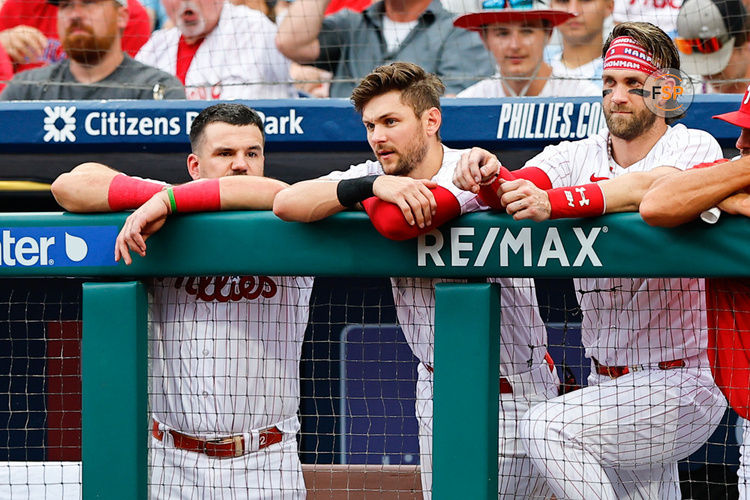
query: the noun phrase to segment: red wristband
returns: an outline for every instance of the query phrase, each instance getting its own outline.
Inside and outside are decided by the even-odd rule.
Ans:
[[[130,176],[120,173],[113,178],[109,186],[108,193],[108,203],[112,211],[119,211],[137,208],[141,206],[155,194],[162,190],[165,185],[161,183]]]
[[[551,208],[550,219],[568,218],[589,217],[599,216],[603,214],[605,210],[605,202],[603,193],[601,187],[596,183],[586,184],[586,185],[558,188],[547,190]]]
[[[548,175],[544,171],[537,167],[526,167],[513,171],[515,178],[529,180],[536,186],[541,189],[546,190],[551,189],[552,185]]]
[[[511,181],[516,179],[515,175],[503,166],[501,166],[497,177],[489,184],[481,185],[479,190],[478,195],[483,202],[490,207],[497,210],[504,210],[500,200],[500,196],[498,192],[500,188],[500,179]]]
[[[191,182],[173,187],[174,203],[177,212],[193,212],[216,211],[221,210],[220,182],[218,178]]]

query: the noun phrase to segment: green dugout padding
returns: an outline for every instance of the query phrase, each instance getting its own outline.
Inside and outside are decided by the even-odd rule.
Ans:
[[[0,276],[87,276],[136,277],[154,275],[218,275],[251,273],[276,275],[475,277],[496,276],[560,277],[587,276],[750,276],[748,242],[750,238],[750,219],[724,216],[713,226],[695,223],[672,229],[651,228],[636,214],[621,214],[589,219],[556,220],[543,223],[516,221],[504,214],[479,213],[464,216],[439,230],[406,242],[389,241],[377,234],[364,213],[344,213],[313,224],[285,223],[266,211],[172,216],[163,229],[148,240],[148,257],[135,256],[133,265],[116,264],[112,258],[115,237],[127,214],[85,215],[59,214],[0,214]]]
[[[147,299],[145,287],[139,282],[119,283],[86,283],[83,287],[83,336],[81,353],[82,373],[82,471],[83,495],[84,499],[133,500],[145,500],[147,496],[147,441],[148,435],[147,412]]]
[[[498,447],[500,294],[497,285],[487,283],[467,284],[442,283],[436,285],[434,380],[433,457],[433,499],[438,500],[468,499],[481,500],[497,499],[498,483]]]

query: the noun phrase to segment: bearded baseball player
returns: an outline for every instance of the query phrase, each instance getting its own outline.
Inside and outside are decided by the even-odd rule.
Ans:
[[[300,357],[313,278],[256,276],[156,278],[150,287],[151,337],[151,466],[150,489],[152,498],[176,498],[297,499],[306,495],[297,449]],[[169,215],[179,212],[270,209],[275,195],[287,184],[263,177],[264,127],[258,114],[241,104],[218,104],[202,111],[192,124],[190,135],[192,151],[186,162],[193,182],[176,186],[127,176],[98,164],[84,164],[57,179],[51,188],[60,205],[73,212],[106,212],[137,208],[126,221],[116,241],[115,258],[131,264],[131,251],[146,257],[146,239],[163,225]]]
[[[700,447],[717,427],[727,405],[715,384],[708,365],[706,319],[702,279],[575,279],[583,315],[581,340],[593,366],[588,387],[536,405],[524,417],[520,425],[521,438],[534,464],[548,482],[557,498],[681,498],[676,463]],[[609,212],[635,211],[656,177],[703,162],[716,160],[722,153],[717,143],[708,133],[667,124],[665,118],[652,113],[646,106],[645,78],[661,67],[679,69],[679,58],[673,43],[661,29],[646,23],[624,23],[616,26],[604,47],[603,108],[609,130],[588,139],[551,146],[527,162],[525,168],[509,173],[499,170],[494,161],[482,168],[487,153],[476,150],[462,159],[454,180],[458,186],[476,192],[518,219],[544,220],[549,218],[597,216]]]
[[[318,220],[361,203],[379,232],[392,239],[406,239],[431,230],[460,214],[488,209],[477,195],[457,189],[451,182],[455,166],[462,152],[443,146],[438,133],[441,125],[440,96],[445,89],[438,77],[411,63],[394,63],[376,69],[362,80],[352,93],[352,102],[362,117],[369,143],[377,159],[334,172],[316,180],[301,182],[279,193],[274,203],[274,212],[283,219],[308,222]],[[545,483],[532,469],[517,437],[517,420],[532,404],[557,395],[558,379],[546,353],[547,334],[539,315],[532,279],[492,279],[501,284],[502,330],[500,397],[500,423],[499,490],[502,497],[548,495]],[[415,355],[419,359],[416,410],[420,432],[420,454],[423,492],[426,498],[431,498],[433,370],[440,368],[433,366],[435,284],[452,280],[411,278],[392,278],[393,293],[400,325]]]
[[[730,161],[720,160],[711,164],[698,165],[693,169],[672,174],[659,179],[645,195],[640,207],[641,216],[651,225],[670,227],[695,219],[700,214],[703,221],[715,223],[719,214],[714,207],[730,214],[750,215],[750,194],[746,191],[750,185],[750,85],[745,93],[739,110],[713,117],[740,127],[742,131],[735,145],[741,154]],[[747,279],[709,278],[706,282],[706,293],[709,334],[709,359],[715,380],[734,410],[745,419],[750,419],[750,348],[747,338],[750,327],[750,283]],[[750,499],[750,426],[746,425],[740,449],[739,492],[741,500]]]

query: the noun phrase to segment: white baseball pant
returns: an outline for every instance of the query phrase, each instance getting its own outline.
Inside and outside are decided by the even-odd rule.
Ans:
[[[631,372],[615,379],[592,372],[589,378],[589,386],[535,405],[522,419],[519,428],[523,443],[535,467],[547,480],[557,499],[665,499],[680,498],[677,461],[688,456],[702,446],[718,425],[726,408],[726,401],[714,383],[706,359],[688,358],[686,368],[663,370],[657,368]]]
[[[168,440],[160,441],[150,436],[150,499],[190,500],[214,499],[259,500],[294,500],[307,498],[295,435],[286,433],[282,442],[271,445],[258,451],[235,458],[213,458],[201,453],[174,448]]]

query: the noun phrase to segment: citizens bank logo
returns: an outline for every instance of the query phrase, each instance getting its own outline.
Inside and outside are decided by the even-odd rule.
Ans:
[[[61,106],[45,106],[44,109],[46,116],[44,119],[44,130],[46,133],[43,138],[44,143],[52,141],[57,142],[75,142],[76,138],[74,134],[76,127],[76,120],[74,116],[76,109],[75,105],[71,107]]]
[[[0,229],[0,267],[59,267],[82,266],[114,266],[114,245],[118,230],[116,226],[82,226],[78,227],[16,227]]]

